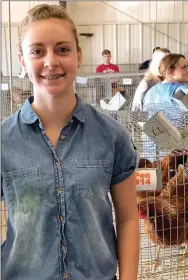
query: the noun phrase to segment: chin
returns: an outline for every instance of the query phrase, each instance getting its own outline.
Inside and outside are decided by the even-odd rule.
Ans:
[[[45,87],[47,88],[43,88],[43,93],[45,94],[47,93],[52,96],[57,96],[64,95],[68,90],[66,88],[58,87]]]

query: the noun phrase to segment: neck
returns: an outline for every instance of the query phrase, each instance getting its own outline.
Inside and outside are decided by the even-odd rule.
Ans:
[[[32,104],[32,106],[35,111],[39,117],[45,129],[46,128],[52,126],[58,127],[61,129],[66,123],[69,117],[71,117],[76,105],[76,98],[73,90],[72,94],[68,94],[63,96],[55,96],[47,95],[46,93],[46,96],[38,94],[34,94],[34,100]]]
[[[105,65],[110,65],[110,61],[109,63],[102,63]]]
[[[164,79],[163,82],[164,83],[170,82],[173,83],[178,83],[176,84],[180,83],[180,82],[171,77],[171,78],[166,77],[165,81]]]

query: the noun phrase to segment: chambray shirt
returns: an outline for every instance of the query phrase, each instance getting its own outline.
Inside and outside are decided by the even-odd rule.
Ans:
[[[2,280],[9,280],[104,280],[113,280],[117,269],[116,238],[113,225],[112,208],[109,196],[109,189],[111,185],[117,184],[124,180],[132,174],[136,166],[137,158],[137,153],[128,132],[116,121],[104,115],[92,107],[84,103],[77,95],[77,104],[71,118],[61,131],[56,150],[52,147],[39,118],[31,107],[33,97],[29,97],[25,102],[21,110],[4,120],[2,126],[2,183],[5,200],[8,207],[8,228],[7,239],[2,245]]]

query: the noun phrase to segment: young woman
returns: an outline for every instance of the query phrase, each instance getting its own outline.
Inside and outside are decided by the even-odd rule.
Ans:
[[[137,152],[127,131],[116,121],[102,114],[82,101],[74,92],[74,82],[77,70],[81,63],[82,55],[74,23],[61,6],[41,4],[29,11],[21,26],[20,47],[19,59],[22,66],[26,69],[33,86],[33,95],[26,100],[21,110],[4,120],[2,127],[2,179],[3,193],[8,210],[8,227],[7,238],[2,247],[2,280],[58,280],[62,279],[81,280],[110,280],[115,279],[118,259],[120,280],[137,280],[139,236],[138,216],[136,202],[136,188],[134,171],[137,163]],[[117,239],[113,226],[112,207],[109,196],[109,192],[111,193],[116,219]]]
[[[166,103],[177,104],[177,99],[181,100],[184,96],[188,95],[188,81],[188,66],[184,56],[180,54],[169,54],[162,59],[159,67],[159,71],[162,78],[163,82],[154,86],[147,92],[143,101],[144,108],[145,107],[150,104],[162,104]],[[181,101],[179,105],[181,108]]]

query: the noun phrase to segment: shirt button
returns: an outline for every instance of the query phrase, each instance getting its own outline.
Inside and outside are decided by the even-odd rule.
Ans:
[[[61,221],[64,221],[64,216],[60,216]]]
[[[66,137],[63,135],[61,135],[61,139],[64,140]]]
[[[57,190],[59,194],[62,193],[62,188],[58,188]]]
[[[64,273],[64,277],[66,280],[69,276],[67,273]]]
[[[58,160],[56,163],[56,167],[59,168],[60,166],[60,162]]]
[[[65,245],[62,245],[62,250],[65,250],[66,249]]]

